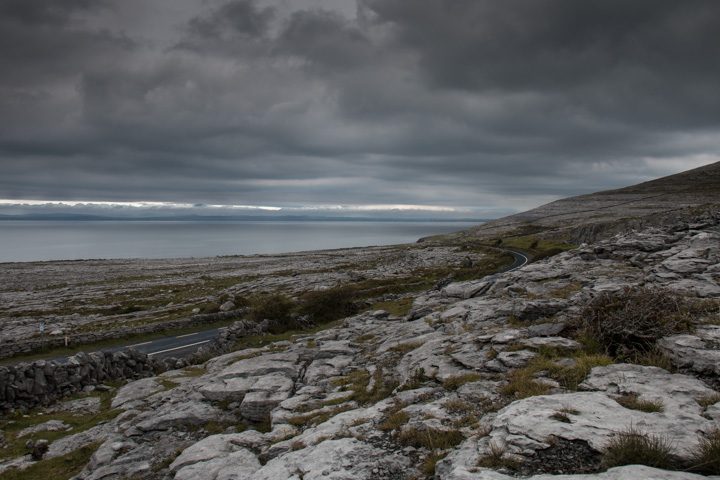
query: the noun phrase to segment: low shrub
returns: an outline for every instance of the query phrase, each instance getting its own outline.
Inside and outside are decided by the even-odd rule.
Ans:
[[[331,288],[325,291],[309,292],[302,297],[302,304],[299,310],[299,314],[308,316],[316,323],[325,323],[350,316],[358,312],[358,310],[354,305],[354,301],[356,296],[356,292],[354,288],[350,286]]]
[[[652,350],[657,340],[665,336],[690,331],[692,327],[691,306],[682,296],[668,290],[644,288],[626,289],[620,293],[606,293],[594,299],[582,314],[578,322],[579,329],[600,343],[605,352],[616,357],[631,357],[637,353]]]
[[[252,303],[252,308],[249,315],[250,319],[259,322],[266,319],[273,321],[279,321],[287,319],[290,315],[294,308],[294,303],[287,296],[280,294],[274,294],[255,299]]]

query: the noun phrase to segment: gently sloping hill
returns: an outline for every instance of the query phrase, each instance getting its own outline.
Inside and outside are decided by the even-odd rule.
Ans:
[[[713,207],[717,212],[720,195],[720,161],[716,163],[629,187],[562,199],[525,212],[495,220],[469,230],[465,235],[488,240],[512,236],[535,234],[547,238],[565,238],[574,243],[594,241],[605,235],[630,228],[636,228],[665,223],[701,213],[702,207]]]

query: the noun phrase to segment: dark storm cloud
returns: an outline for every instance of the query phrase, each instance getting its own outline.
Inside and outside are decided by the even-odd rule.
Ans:
[[[7,72],[0,81],[0,198],[186,202],[272,205],[395,204],[525,208],[558,197],[629,184],[718,160],[720,112],[718,48],[720,4],[712,0],[667,1],[479,0],[357,0],[354,16],[352,1],[278,0],[100,2],[81,0],[63,2],[11,0],[0,5],[0,58]]]

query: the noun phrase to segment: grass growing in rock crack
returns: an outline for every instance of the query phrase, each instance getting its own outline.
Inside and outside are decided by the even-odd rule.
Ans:
[[[488,445],[488,453],[478,460],[477,466],[485,468],[500,469],[500,468],[515,469],[518,467],[517,462],[505,456],[507,452],[507,447],[505,444],[501,444],[491,441]]]
[[[458,399],[450,399],[441,405],[445,410],[452,414],[467,414],[476,410],[476,406],[473,404],[464,400]]]
[[[720,402],[720,393],[714,391],[714,393],[703,397],[697,398],[696,401],[701,407],[706,408],[719,402]]]
[[[411,351],[416,349],[423,345],[423,343],[408,343],[395,345],[387,349],[390,352],[398,353],[403,356]]]
[[[295,427],[309,427],[318,425],[325,422],[334,416],[340,413],[351,410],[353,407],[349,405],[342,405],[332,408],[322,409],[303,415],[299,415],[291,417],[287,420],[287,423]]]
[[[399,317],[403,317],[408,314],[412,306],[414,299],[413,297],[408,297],[399,299],[376,303],[366,310],[384,310],[393,315]]]
[[[405,406],[399,403],[388,413],[382,423],[378,424],[378,429],[382,431],[394,431],[398,430],[409,421],[410,417],[408,413],[400,409]]]
[[[652,400],[639,398],[641,397],[637,394],[634,394],[616,398],[617,403],[618,403],[624,407],[630,409],[642,411],[648,413],[660,413],[664,411],[664,402],[660,399]]]
[[[580,383],[586,379],[593,367],[606,366],[615,363],[610,356],[602,354],[588,354],[583,352],[573,353],[570,357],[574,362],[574,366],[567,366],[561,365],[556,362],[557,357],[551,352],[546,352],[541,350],[540,355],[532,360],[528,368],[534,373],[541,371],[547,371],[547,376],[559,382],[563,387],[573,391],[577,390]]]
[[[413,390],[421,387],[422,385],[428,378],[426,377],[424,368],[419,368],[415,370],[414,374],[401,385],[398,387],[398,391],[400,392],[408,390]]]
[[[456,430],[444,430],[428,427],[411,427],[403,430],[398,437],[398,442],[403,445],[419,448],[423,447],[432,451],[437,450],[447,450],[454,447],[462,442],[465,438],[462,433]]]
[[[674,454],[674,446],[670,440],[662,436],[649,434],[631,425],[624,431],[619,432],[606,446],[603,451],[603,463],[606,468],[627,465],[640,464],[662,469],[673,470],[679,465],[678,459]]]
[[[623,360],[634,364],[646,366],[653,366],[661,368],[672,373],[676,371],[676,369],[668,355],[656,348],[653,348],[646,351],[638,352],[624,357]]]
[[[512,395],[518,398],[525,398],[531,396],[548,394],[551,388],[548,384],[537,380],[536,376],[542,372],[548,377],[556,381],[563,387],[569,390],[576,391],[580,383],[586,379],[592,369],[597,366],[606,366],[615,362],[609,355],[597,354],[592,355],[582,352],[570,354],[575,365],[571,366],[560,365],[556,362],[559,352],[553,349],[541,349],[539,355],[531,360],[527,367],[522,368],[512,371],[508,374],[509,383],[500,389],[503,395]]]
[[[389,397],[393,391],[399,384],[395,381],[384,379],[383,368],[378,365],[372,375],[366,370],[356,370],[347,376],[338,378],[332,381],[333,386],[340,387],[340,391],[352,391],[353,393],[348,397],[348,401],[354,401],[361,405],[370,405]]]
[[[720,475],[720,428],[717,427],[705,436],[700,436],[698,446],[695,453],[692,458],[692,470],[705,475]]]
[[[477,381],[481,379],[480,375],[476,373],[468,373],[449,377],[441,384],[445,390],[452,391],[456,390],[467,383],[473,382]]]
[[[529,368],[524,368],[513,371],[509,373],[509,383],[500,389],[500,393],[504,395],[511,395],[518,399],[541,395],[545,395],[549,393],[551,388],[547,383],[540,382],[535,379],[533,369]]]

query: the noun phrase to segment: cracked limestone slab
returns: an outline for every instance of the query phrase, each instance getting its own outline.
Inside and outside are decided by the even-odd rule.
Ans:
[[[394,454],[389,454],[383,450],[354,438],[344,438],[337,440],[328,440],[276,458],[270,461],[250,477],[251,480],[277,480],[281,479],[326,480],[368,480],[399,475],[404,477],[411,466],[411,460],[407,457]]]
[[[699,432],[709,432],[715,424],[701,415],[703,409],[694,399],[712,392],[698,380],[685,375],[674,375],[656,367],[645,367],[634,365],[620,364],[606,367],[596,367],[581,387],[599,391],[537,396],[516,401],[499,411],[492,423],[493,430],[488,438],[480,441],[480,449],[486,451],[490,442],[507,444],[511,453],[529,455],[539,448],[548,448],[533,443],[547,444],[547,439],[554,437],[587,442],[591,448],[600,451],[620,432],[627,431],[630,426],[646,433],[670,438],[684,449],[690,450],[697,445]],[[648,413],[623,407],[613,397],[623,394],[639,394],[640,398],[650,400],[663,399],[665,411]],[[566,422],[556,418],[559,412],[565,412]]]
[[[236,361],[215,374],[216,378],[251,377],[260,377],[272,374],[281,374],[290,378],[297,378],[300,369],[298,362],[300,357],[298,353],[292,352],[284,352],[280,353],[269,353]]]

